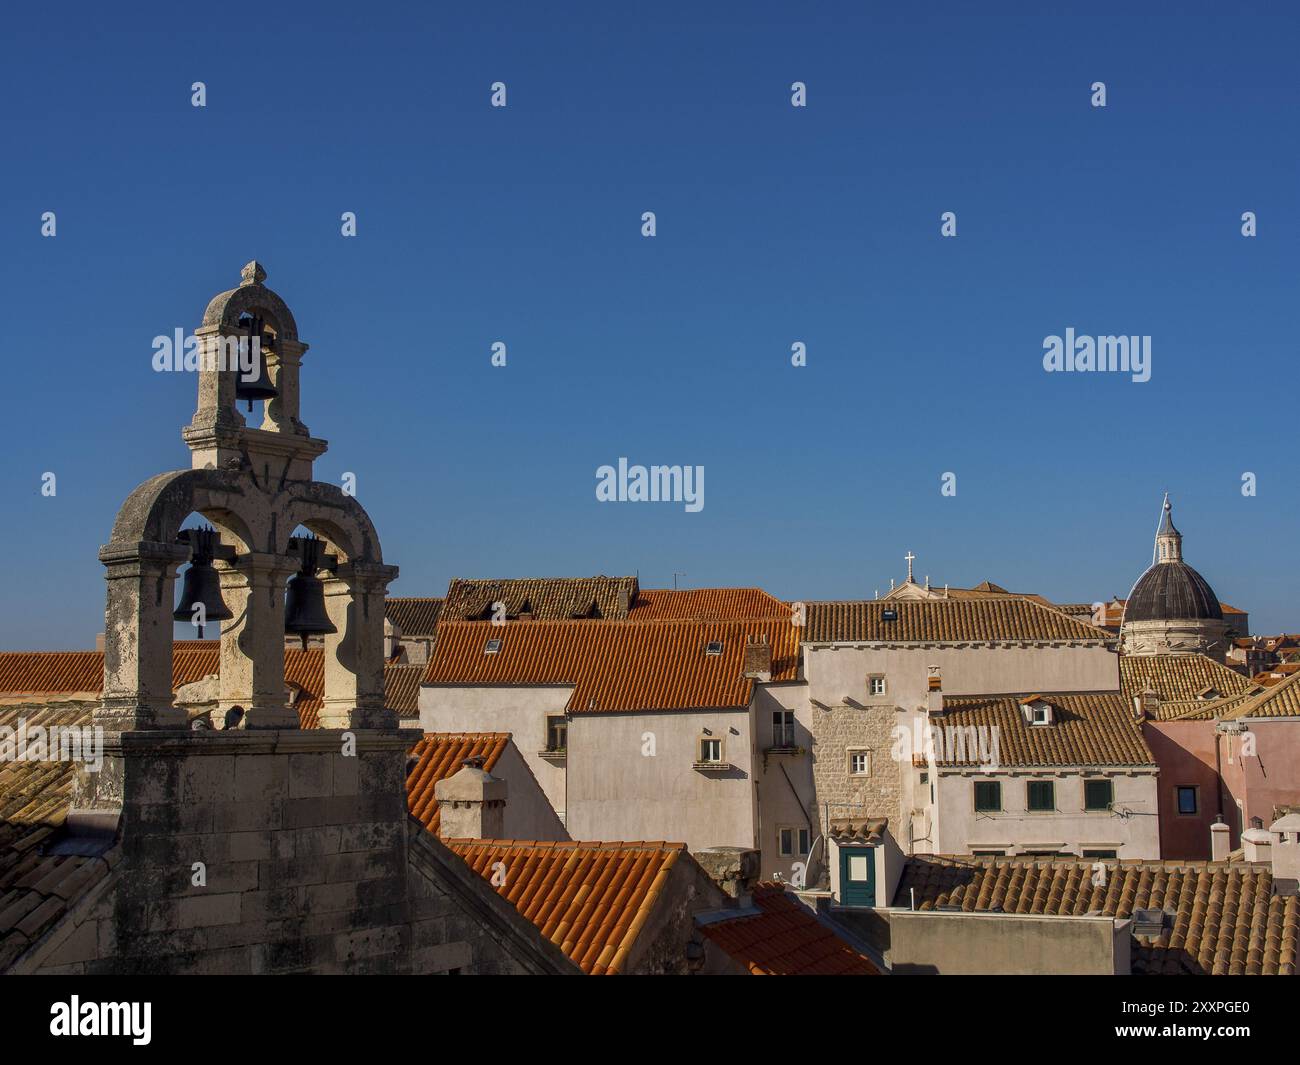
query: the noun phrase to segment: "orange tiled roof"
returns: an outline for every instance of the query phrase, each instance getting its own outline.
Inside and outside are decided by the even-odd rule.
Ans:
[[[510,741],[511,733],[426,733],[409,752],[415,763],[408,771],[406,786],[408,811],[432,833],[437,834],[440,820],[435,791],[435,783],[458,772],[467,758],[481,755],[485,759],[483,768],[490,773]]]
[[[1183,716],[1195,709],[1191,704],[1208,688],[1214,688],[1222,698],[1233,698],[1251,690],[1255,684],[1237,672],[1201,654],[1121,655],[1119,661],[1121,691],[1131,707],[1133,698],[1149,690],[1156,693],[1159,703],[1153,715],[1157,721]]]
[[[431,636],[435,634],[438,619],[444,602],[442,598],[420,597],[390,597],[385,600],[385,617],[400,629],[404,637]]]
[[[506,898],[588,975],[613,975],[621,973],[640,932],[654,910],[672,868],[685,850],[684,844],[656,842],[612,843],[515,841],[511,840],[446,840],[446,844],[488,881],[499,880],[498,892]]]
[[[1264,691],[1248,699],[1242,700],[1219,715],[1226,719],[1257,718],[1300,718],[1300,672],[1291,672],[1289,676],[1266,687]]]
[[[514,686],[575,686],[567,704],[570,712],[748,706],[754,683],[741,674],[746,636],[765,634],[773,649],[772,681],[792,680],[797,678],[799,630],[788,620],[759,620],[747,622],[633,622],[533,621],[494,626],[468,622],[444,622],[424,679],[425,685]],[[722,642],[722,654],[706,655],[705,647],[712,641]],[[502,641],[498,653],[484,653],[488,639]]]
[[[945,697],[940,725],[964,729],[973,726],[996,730],[999,764],[1006,766],[1153,766],[1157,763],[1147,744],[1129,702],[1118,692],[1067,695],[1027,696]],[[1053,706],[1053,724],[1035,725],[1027,724],[1020,705],[1038,698]],[[967,743],[963,760],[954,759],[947,741],[936,753],[938,764],[946,766],[978,764],[979,752],[976,743]]]
[[[1029,643],[1047,642],[1112,643],[1111,635],[1052,608],[1022,597],[999,596],[985,598],[811,602],[807,604],[807,626],[802,638],[805,643],[857,642],[870,643],[969,643],[1000,642]],[[894,620],[885,620],[885,611],[894,611]]]
[[[103,688],[103,653],[99,651],[70,652],[0,652],[0,696],[71,694],[98,694]],[[285,654],[285,680],[301,689],[295,704],[303,728],[319,727],[319,713],[323,700],[323,649],[310,646],[306,651],[287,647]],[[219,672],[219,645],[217,641],[176,641],[173,650],[173,689]],[[387,666],[386,687],[388,682],[388,670],[410,668]]]
[[[1107,861],[1104,885],[1094,885],[1095,861],[1041,860],[993,858],[909,857],[895,894],[894,905],[909,906],[914,889],[917,909],[930,910],[953,905],[966,912],[996,910],[1015,914],[1131,916],[1136,909],[1163,909],[1167,926],[1159,937],[1133,936],[1132,971],[1142,974],[1241,974],[1296,975],[1300,938],[1300,898],[1272,895],[1272,874],[1267,866],[1239,862]]]
[[[881,975],[875,965],[832,931],[789,895],[780,884],[765,882],[757,885],[753,894],[754,904],[762,913],[701,925],[700,932],[755,975]]]
[[[792,616],[791,605],[776,598],[759,588],[718,588],[714,589],[641,589],[628,614],[628,619],[638,621],[679,620],[738,620],[772,618],[788,618]]]
[[[384,673],[385,689],[385,705],[396,713],[399,718],[407,719],[418,718],[419,714],[418,701],[419,690],[425,667],[421,665],[390,664],[385,665]]]
[[[582,578],[534,578],[477,580],[455,579],[451,581],[439,620],[487,620],[496,602],[504,604],[505,617],[513,619],[525,610],[538,620],[554,620],[578,618],[624,619],[637,595],[638,582],[635,577],[599,577]]]

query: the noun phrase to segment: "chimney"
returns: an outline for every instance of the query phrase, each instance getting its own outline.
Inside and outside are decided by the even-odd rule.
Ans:
[[[932,665],[928,669],[926,701],[926,709],[929,716],[940,716],[943,711],[943,697],[940,667]]]
[[[1271,850],[1272,872],[1275,893],[1294,895],[1300,888],[1300,812],[1290,812],[1272,823],[1270,830],[1274,837]]]
[[[1228,825],[1223,820],[1222,815],[1216,815],[1215,823],[1211,827],[1211,861],[1226,861],[1230,850],[1230,833]]]
[[[745,677],[765,683],[771,681],[772,652],[767,636],[765,634],[755,637],[747,637],[744,649],[743,666],[742,670]]]
[[[105,649],[106,635],[102,632],[96,635],[95,640],[95,650],[102,653]]]
[[[626,619],[630,611],[630,593],[625,586],[619,588],[618,595],[618,601],[619,617]]]
[[[1251,817],[1251,827],[1242,833],[1241,840],[1244,860],[1250,862],[1271,862],[1271,856],[1273,836],[1269,830],[1264,829],[1262,819],[1258,817]]]
[[[499,839],[505,836],[504,817],[507,795],[507,783],[502,779],[494,776],[483,769],[484,757],[479,755],[465,759],[459,772],[435,783],[435,796],[438,803],[440,816],[439,837],[444,838]]]

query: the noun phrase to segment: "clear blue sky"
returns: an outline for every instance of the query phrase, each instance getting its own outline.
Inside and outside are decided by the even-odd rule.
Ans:
[[[151,371],[152,337],[197,324],[205,303],[256,256],[312,346],[303,368],[303,419],[332,445],[316,471],[326,481],[352,470],[406,595],[442,594],[450,577],[635,573],[649,586],[755,585],[787,598],[868,597],[903,573],[906,550],[937,584],[984,580],[1070,602],[1124,595],[1149,559],[1162,490],[1172,491],[1189,561],[1261,631],[1300,630],[1294,412],[1300,233],[1300,19],[1293,4],[1188,6],[1189,15],[1033,13],[1038,6],[852,3],[368,4],[9,8],[0,53],[2,299],[6,336],[0,649],[89,647],[102,625],[104,585],[96,553],[125,494],[151,474],[189,465],[178,431],[194,411],[193,376]],[[1153,380],[1043,372],[1043,337],[1065,331],[1152,336]],[[618,460],[705,466],[705,508],[596,502],[595,469]],[[957,212],[958,237],[940,238],[941,212]],[[508,107],[489,107],[489,85],[507,83]],[[41,212],[57,212],[58,237],[40,237]],[[357,212],[359,236],[340,236],[341,212]],[[808,107],[789,106],[794,80],[808,83]],[[508,344],[508,367],[489,366],[490,344]],[[1090,107],[1090,84],[1106,82],[1108,107]],[[207,82],[207,108],[190,106],[190,84]],[[640,236],[641,212],[657,212],[658,236]],[[1246,210],[1258,213],[1259,237],[1239,235]],[[807,343],[808,366],[790,366],[792,342]],[[40,495],[42,472],[57,473],[57,497]],[[1241,496],[1242,472],[1258,475],[1258,496]],[[957,473],[957,496],[939,495],[944,471]]]

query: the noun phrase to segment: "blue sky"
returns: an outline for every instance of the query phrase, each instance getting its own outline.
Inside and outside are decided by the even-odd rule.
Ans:
[[[499,4],[260,5],[236,14],[171,4],[122,10],[57,4],[11,11],[0,48],[0,237],[8,399],[0,474],[6,578],[0,649],[89,647],[102,625],[104,585],[97,557],[119,503],[140,480],[189,463],[178,432],[194,410],[194,377],[151,371],[152,337],[196,326],[205,303],[257,257],[311,345],[303,370],[303,420],[332,446],[316,467],[322,481],[353,471],[405,595],[442,594],[450,577],[637,573],[650,586],[755,585],[787,598],[854,598],[886,589],[914,550],[918,576],[965,586],[984,579],[1069,602],[1124,595],[1149,559],[1162,491],[1171,490],[1188,560],[1262,632],[1299,629],[1293,403],[1300,216],[1299,16],[1285,4],[1189,6],[1179,19],[1090,4],[1080,16],[1034,14],[1035,6],[834,4]],[[595,470],[618,460],[705,466],[705,508],[596,502]],[[1152,379],[1043,372],[1043,338],[1065,332],[1152,336]],[[491,82],[506,82],[508,107],[489,107]],[[789,106],[793,81],[808,84],[808,107]],[[341,212],[357,212],[358,236],[340,236]],[[41,212],[57,212],[57,237],[40,236]],[[940,237],[942,212],[957,213],[958,237]],[[1107,83],[1107,107],[1089,106],[1092,82]],[[641,237],[641,212],[657,213],[658,236]],[[1242,212],[1257,212],[1259,236],[1241,236]],[[508,366],[489,365],[492,342],[507,343]],[[794,341],[807,344],[808,366],[789,365]],[[191,107],[190,84],[202,80],[208,106]],[[940,476],[957,474],[957,496],[940,496]],[[41,496],[43,472],[57,473],[57,496]],[[1243,472],[1258,475],[1257,496],[1241,495]]]

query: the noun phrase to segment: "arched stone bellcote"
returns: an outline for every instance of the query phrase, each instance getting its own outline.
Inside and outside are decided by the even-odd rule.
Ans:
[[[255,313],[275,342],[267,364],[279,395],[267,401],[261,426],[249,429],[235,407],[235,371],[209,365],[198,370],[199,408],[183,434],[192,451],[193,468],[156,475],[131,492],[117,514],[110,542],[99,551],[107,579],[104,694],[95,722],[112,731],[186,728],[186,716],[172,704],[173,606],[177,571],[190,557],[190,547],[178,536],[188,516],[199,513],[218,531],[223,557],[216,559],[222,597],[234,615],[221,631],[219,709],[242,708],[241,729],[298,728],[298,714],[287,705],[284,684],[284,585],[301,563],[289,544],[296,528],[305,527],[323,541],[326,612],[338,632],[325,636],[323,728],[395,727],[396,717],[383,706],[383,597],[398,568],[384,564],[378,534],[363,507],[338,486],[312,481],[312,463],[328,444],[310,436],[298,416],[298,378],[305,345],[298,340],[296,320],[279,296],[264,286],[266,272],[254,261],[243,268],[241,285],[212,299],[205,312],[199,338],[238,337],[241,314]]]

